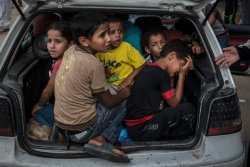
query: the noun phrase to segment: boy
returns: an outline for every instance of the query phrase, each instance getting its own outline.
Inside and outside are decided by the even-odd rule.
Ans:
[[[56,98],[54,111],[56,124],[66,136],[71,141],[78,143],[89,143],[84,145],[84,148],[86,152],[95,156],[108,160],[119,162],[129,162],[130,160],[123,152],[115,148],[111,143],[115,142],[119,134],[121,127],[121,122],[125,114],[125,104],[123,100],[129,96],[130,92],[129,88],[121,89],[119,94],[113,96],[109,93],[107,84],[105,79],[105,75],[103,65],[94,55],[97,52],[107,52],[110,48],[110,38],[108,35],[108,25],[106,16],[97,12],[83,12],[74,16],[72,20],[72,27],[73,37],[75,44],[66,51],[62,62],[56,77],[55,84],[55,98]]]
[[[135,141],[152,141],[173,138],[182,138],[187,137],[193,132],[194,126],[194,106],[188,103],[180,104],[182,96],[185,76],[192,67],[192,61],[190,56],[188,56],[188,49],[185,42],[178,40],[173,40],[165,44],[159,58],[153,63],[149,63],[137,76],[133,87],[131,91],[131,95],[128,99],[127,106],[127,113],[125,119],[129,136]],[[177,74],[178,74],[178,81],[175,92],[170,85],[170,78]],[[162,107],[160,103],[163,98],[166,101],[168,106]]]
[[[148,54],[146,58],[146,62],[154,62],[160,57],[160,53],[163,47],[167,42],[166,38],[163,32],[160,28],[154,27],[151,28],[145,32],[142,38],[142,40],[146,54]]]
[[[110,87],[111,94],[115,94],[123,88],[127,87],[127,86],[131,85],[134,78],[145,65],[145,60],[141,55],[138,50],[136,50],[133,46],[126,42],[123,42],[124,32],[122,21],[118,18],[113,17],[108,19],[109,25],[109,33],[111,46],[111,50],[109,52],[103,53],[98,53],[97,52],[96,57],[102,61],[105,67],[106,77]]]
[[[155,27],[151,27],[145,32],[142,38],[143,46],[144,44],[144,49],[147,55],[145,56],[146,62],[154,62],[160,57],[160,53],[163,47],[167,42],[166,36],[165,35],[161,28]],[[196,41],[192,41],[192,52],[195,54],[200,54],[202,50],[202,49],[198,42]],[[186,46],[189,43],[190,39],[184,39],[184,35],[185,37],[184,33],[183,36],[182,35],[181,40],[186,42]]]

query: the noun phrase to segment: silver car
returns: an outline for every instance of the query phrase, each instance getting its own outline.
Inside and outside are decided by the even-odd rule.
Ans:
[[[229,70],[225,68],[221,68],[215,64],[214,60],[222,51],[214,33],[201,9],[209,3],[217,4],[218,2],[207,0],[104,0],[26,0],[27,5],[15,22],[5,39],[0,49],[0,115],[1,119],[0,126],[0,166],[32,166],[36,167],[57,166],[71,167],[94,166],[144,166],[163,166],[174,167],[187,166],[192,167],[197,166],[210,167],[243,167],[245,156],[243,130],[239,102],[235,85]],[[192,55],[194,66],[191,78],[186,80],[185,93],[186,100],[195,105],[197,112],[196,129],[194,135],[184,139],[145,142],[123,141],[117,143],[119,148],[128,154],[131,163],[116,163],[96,158],[84,152],[82,145],[72,143],[71,148],[67,147],[67,141],[49,140],[40,140],[32,138],[28,133],[28,123],[32,117],[31,112],[33,106],[39,99],[41,93],[48,80],[47,69],[51,61],[46,48],[46,39],[44,33],[34,35],[34,30],[37,18],[41,15],[52,13],[59,15],[63,18],[70,19],[75,13],[88,10],[99,11],[108,14],[128,14],[132,22],[136,23],[136,19],[143,17],[148,18],[154,17],[158,18],[172,16],[186,18],[193,24],[197,38],[203,49],[203,53],[199,55]],[[42,22],[38,26],[44,26],[46,22]]]

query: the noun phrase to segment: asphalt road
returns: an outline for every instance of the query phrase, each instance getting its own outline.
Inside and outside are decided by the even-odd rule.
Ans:
[[[250,96],[250,76],[239,76],[233,75],[234,80],[237,88],[238,95],[240,99],[240,104],[242,115],[244,129],[245,139],[245,144],[247,149],[248,147],[250,136]],[[12,25],[14,21],[19,15],[16,9],[14,7],[12,10],[12,14],[11,25]],[[7,32],[2,32],[4,33],[0,33],[0,47],[4,39],[7,34]]]

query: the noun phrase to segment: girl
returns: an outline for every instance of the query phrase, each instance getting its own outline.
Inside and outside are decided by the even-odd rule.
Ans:
[[[52,58],[56,59],[56,61],[53,68],[51,77],[41,95],[39,102],[35,104],[32,110],[32,114],[34,117],[38,122],[48,126],[52,129],[54,122],[54,114],[53,110],[54,106],[49,104],[46,104],[54,93],[54,85],[56,74],[62,61],[63,55],[66,50],[72,45],[72,36],[70,28],[70,24],[66,22],[61,21],[59,22],[55,22],[50,25],[47,32],[47,47],[50,54]]]

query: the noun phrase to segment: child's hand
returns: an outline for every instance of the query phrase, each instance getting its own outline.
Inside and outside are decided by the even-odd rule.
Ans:
[[[122,89],[119,91],[119,93],[124,94],[124,95],[126,99],[129,95],[130,97],[130,88],[128,87],[126,87]]]
[[[198,42],[194,41],[191,43],[193,44],[192,48],[192,52],[195,54],[201,54],[203,49],[202,48]]]
[[[186,59],[186,61],[183,61],[180,66],[180,69],[179,74],[184,75],[185,76],[189,70],[193,69],[193,64],[192,59],[189,55]]]
[[[132,80],[128,77],[122,81],[118,86],[118,91],[119,91],[124,88],[129,86],[131,84]]]
[[[33,117],[35,113],[35,112],[40,109],[44,107],[38,104],[40,103],[38,103],[33,107],[32,112]]]

